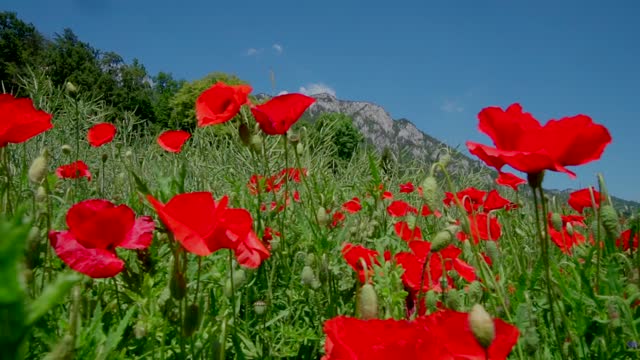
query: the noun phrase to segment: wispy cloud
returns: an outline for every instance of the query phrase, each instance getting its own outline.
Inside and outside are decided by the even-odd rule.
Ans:
[[[315,95],[323,93],[329,94],[335,97],[337,92],[329,86],[323,83],[311,83],[300,87],[299,92],[306,95]]]
[[[278,95],[284,95],[289,93],[288,91],[284,90],[282,91],[281,91],[276,95],[280,96]]]
[[[280,44],[276,43],[272,45],[272,47],[276,52],[278,54],[282,54],[284,49],[283,50],[283,46]]]
[[[249,56],[255,56],[262,52],[262,51],[263,50],[254,48],[250,48],[246,50],[246,55]]]
[[[441,104],[440,108],[443,112],[450,113],[460,113],[464,111],[464,107],[457,101],[448,99]]]

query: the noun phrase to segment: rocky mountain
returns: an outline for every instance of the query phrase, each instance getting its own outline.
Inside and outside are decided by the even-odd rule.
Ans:
[[[381,106],[368,102],[343,100],[329,94],[324,93],[312,96],[317,100],[307,111],[307,115],[312,119],[323,113],[340,113],[350,116],[353,120],[355,125],[361,132],[366,140],[380,151],[388,148],[394,153],[405,152],[415,159],[423,160],[429,163],[436,161],[442,154],[451,153],[455,159],[453,172],[463,174],[472,172],[477,174],[481,172],[487,183],[491,183],[497,174],[493,169],[489,169],[481,162],[453,149],[446,144],[430,136],[416,127],[412,122],[406,119],[394,120],[388,112]],[[637,211],[640,207],[640,203],[613,197],[613,201],[617,208],[624,212]],[[549,190],[550,194],[563,198],[568,198],[568,193],[573,190]]]
[[[444,143],[420,130],[408,119],[402,119],[394,120],[388,112],[381,106],[368,102],[341,100],[329,94],[324,93],[312,96],[317,100],[307,111],[307,115],[312,119],[323,113],[340,113],[350,116],[366,140],[381,152],[387,148],[395,154],[403,152],[414,158],[430,163],[437,161],[443,154],[448,153],[455,157],[455,167],[454,172],[459,173],[478,172],[483,169],[487,182],[492,181],[492,175],[493,171],[489,171],[484,164],[461,153]]]

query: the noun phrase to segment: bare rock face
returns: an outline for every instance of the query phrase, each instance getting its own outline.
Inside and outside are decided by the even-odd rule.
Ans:
[[[378,105],[367,102],[341,100],[330,94],[312,95],[317,101],[307,110],[307,114],[312,119],[323,113],[341,113],[349,116],[354,120],[354,124],[360,131],[366,140],[380,151],[387,147],[396,154],[402,151],[414,158],[429,162],[437,161],[440,156],[452,150],[449,146],[421,131],[410,121],[406,119],[394,120],[386,110]],[[462,154],[457,153],[456,161],[451,165],[455,167],[454,171],[468,171],[472,169],[481,169],[485,167],[478,161],[471,159]]]

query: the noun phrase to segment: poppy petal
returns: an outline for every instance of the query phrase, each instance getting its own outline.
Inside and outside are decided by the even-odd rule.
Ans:
[[[187,140],[191,137],[191,134],[185,131],[181,130],[167,130],[160,135],[157,139],[157,143],[165,150],[169,152],[178,153],[181,151],[182,147]]]
[[[75,238],[69,231],[51,231],[49,234],[49,240],[59,258],[72,269],[93,278],[109,278],[114,276],[121,272],[124,268],[124,261],[118,258],[114,252],[102,249],[89,249],[85,247],[79,242]]]
[[[153,238],[153,232],[155,229],[155,225],[153,219],[149,216],[141,216],[136,219],[134,224],[130,231],[126,236],[124,241],[119,244],[119,247],[130,249],[144,249],[150,246]]]
[[[108,143],[112,141],[117,131],[115,125],[108,123],[100,123],[95,125],[90,128],[87,134],[87,138],[90,145],[94,147],[98,147]]]

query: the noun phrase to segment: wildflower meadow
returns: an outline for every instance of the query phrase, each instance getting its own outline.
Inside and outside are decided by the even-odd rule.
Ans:
[[[573,168],[599,159],[612,141],[609,130],[586,115],[568,115],[557,120],[539,121],[520,104],[479,109],[477,120],[468,121],[488,137],[486,143],[466,142],[469,152],[497,172],[489,184],[472,174],[462,177],[450,172],[457,157],[445,154],[434,162],[408,161],[391,170],[374,149],[360,145],[348,159],[337,161],[332,141],[336,131],[331,122],[316,131],[298,121],[316,99],[296,92],[258,100],[249,84],[210,83],[189,107],[194,111],[193,126],[156,129],[123,117],[112,120],[102,102],[70,84],[56,87],[42,77],[24,78],[22,96],[0,94],[0,320],[2,359],[399,359],[631,359],[638,358],[640,286],[639,217],[619,214],[607,192],[604,173],[591,180],[593,185],[570,194],[568,201],[545,193],[544,174],[553,170],[574,178]]]

